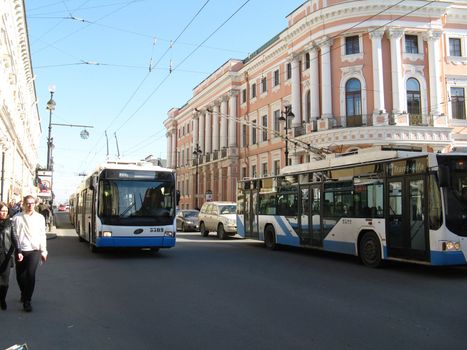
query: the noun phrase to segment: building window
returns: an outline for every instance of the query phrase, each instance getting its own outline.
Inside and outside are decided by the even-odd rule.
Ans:
[[[275,160],[273,166],[274,175],[279,175],[280,171],[280,160]]]
[[[267,92],[267,78],[265,77],[264,76],[261,80],[261,92],[263,93]]]
[[[251,144],[253,145],[257,143],[256,138],[256,120],[253,120],[251,124]]]
[[[280,132],[280,119],[279,121],[280,115],[280,110],[276,110],[273,112],[274,124],[274,128],[275,136],[278,136]]]
[[[307,52],[305,55],[305,70],[310,68],[310,54]]]
[[[262,118],[262,140],[263,142],[268,140],[268,117],[269,116],[265,115]]]
[[[268,164],[266,163],[262,163],[262,175],[263,177],[268,176]]]
[[[311,94],[310,90],[308,90],[305,96],[305,120],[306,122],[310,122],[311,120]]]
[[[410,121],[410,125],[420,125],[422,121],[421,118],[421,100],[420,85],[418,81],[413,78],[409,78],[406,83],[407,97],[407,111],[409,114]]]
[[[253,178],[256,178],[257,176],[256,165],[252,165],[251,170],[251,174]]]
[[[461,39],[459,38],[449,38],[449,48],[450,56],[460,57],[462,56],[461,45]]]
[[[246,103],[247,97],[247,91],[246,89],[242,89],[242,103]]]
[[[466,118],[465,101],[465,89],[463,88],[455,87],[451,87],[451,100],[452,118],[455,119],[460,119],[465,120]]]
[[[256,83],[253,83],[251,86],[251,99],[257,98],[256,97]]]
[[[352,78],[347,81],[345,86],[346,102],[346,123],[348,127],[358,126],[362,126],[362,114],[361,91],[361,84],[358,79]]]
[[[357,35],[355,36],[350,36],[345,38],[345,51],[346,55],[349,55],[356,54],[360,53],[359,42],[359,36]]]
[[[247,125],[242,125],[242,143],[243,147],[247,147],[248,146],[247,131]]]
[[[279,69],[278,69],[274,71],[274,86],[278,86],[280,83],[280,74]]]
[[[413,54],[417,54],[419,53],[418,42],[418,36],[416,35],[407,35],[409,34],[405,35],[405,52],[408,53]]]
[[[291,63],[287,63],[286,68],[286,78],[287,80],[291,79],[292,75],[292,70]]]
[[[241,179],[243,179],[247,177],[248,176],[247,172],[247,168],[246,167],[242,167],[241,170]]]

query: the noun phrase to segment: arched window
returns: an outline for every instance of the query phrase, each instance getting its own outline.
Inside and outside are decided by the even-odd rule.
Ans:
[[[409,114],[410,121],[410,125],[419,125],[422,123],[421,108],[421,102],[420,85],[418,81],[414,78],[409,78],[406,83],[407,99],[407,111]]]
[[[351,127],[354,126],[362,126],[362,114],[361,91],[361,82],[357,79],[353,78],[348,80],[345,86],[346,110],[347,126]]]

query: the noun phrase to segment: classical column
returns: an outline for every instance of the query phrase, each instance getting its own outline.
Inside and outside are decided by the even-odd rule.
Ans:
[[[211,115],[211,111],[208,106],[205,111],[205,153],[211,153],[212,151],[212,130]]]
[[[193,144],[193,152],[196,148],[196,145],[200,146],[199,145],[199,115],[197,111],[193,111],[193,128],[192,132],[193,138],[192,136]]]
[[[238,91],[236,90],[232,90],[230,91],[229,102],[229,109],[228,142],[228,146],[231,147],[236,147],[237,145],[237,137],[236,133],[237,125],[236,126],[237,118],[237,99]]]
[[[200,110],[198,115],[199,119],[199,145],[203,154],[207,153],[206,152],[205,145],[205,112],[204,110]]]
[[[216,101],[213,107],[213,115],[212,128],[213,132],[212,143],[212,150],[214,151],[219,150],[219,103]]]
[[[169,130],[166,134],[167,144],[167,155],[166,153],[167,159],[167,167],[170,168],[172,164],[172,140],[171,133]]]
[[[301,99],[300,76],[300,65],[299,56],[295,54],[289,55],[289,60],[291,63],[291,99],[292,111],[295,116],[292,122],[292,127],[297,127],[301,126]]]
[[[440,114],[441,106],[441,86],[443,85],[441,81],[441,67],[440,60],[441,62],[440,54],[441,50],[440,45],[440,38],[443,32],[430,30],[426,33],[425,38],[428,42],[429,75],[430,89],[430,107],[432,115],[437,116]]]
[[[373,74],[374,96],[374,114],[378,114],[385,113],[384,93],[383,74],[383,70],[382,53],[381,40],[384,34],[384,30],[376,30],[369,33],[372,43],[372,54]]]
[[[331,39],[326,38],[321,41],[319,45],[321,52],[321,85],[322,117],[325,118],[332,118],[332,102],[331,95],[332,97],[331,80],[331,62],[330,51],[332,43]]]
[[[228,96],[223,95],[221,99],[221,112],[220,119],[221,117],[220,126],[220,148],[222,149],[227,147],[227,131],[228,121],[230,120],[230,116],[228,114],[228,104],[227,106]]]
[[[319,75],[318,54],[318,50],[316,46],[314,46],[309,49],[310,61],[310,94],[311,110],[310,108],[311,114],[311,120],[316,120],[319,116]]]
[[[391,58],[392,86],[392,90],[393,106],[392,113],[396,114],[400,114],[405,108],[403,106],[403,98],[404,92],[403,81],[402,64],[401,41],[402,36],[404,32],[401,28],[389,28],[388,34],[390,42]]]

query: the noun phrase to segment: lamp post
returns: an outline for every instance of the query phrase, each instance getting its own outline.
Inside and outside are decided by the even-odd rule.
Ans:
[[[193,152],[193,155],[196,156],[196,169],[195,178],[196,176],[195,183],[195,201],[196,209],[198,209],[198,189],[199,165],[199,157],[202,153],[202,152],[198,144],[197,143]]]
[[[281,121],[285,121],[285,130],[286,134],[285,139],[285,165],[288,166],[288,153],[289,155],[288,146],[288,137],[289,121],[288,123],[289,118],[292,119],[296,116],[292,113],[291,106],[287,104],[284,108],[284,111],[281,111],[281,117],[279,117],[280,122]]]
[[[50,99],[47,103],[47,107],[46,107],[49,111],[48,137],[47,142],[47,170],[53,170],[52,156],[53,140],[51,136],[52,126],[52,113],[55,109],[56,105],[55,101],[53,100],[53,96],[55,92],[55,85],[50,85],[49,87]]]

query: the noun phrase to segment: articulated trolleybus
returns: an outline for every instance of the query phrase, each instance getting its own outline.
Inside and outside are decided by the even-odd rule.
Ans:
[[[108,162],[101,166],[81,184],[80,188],[70,199],[70,215],[80,240],[89,242],[91,250],[95,251],[100,248],[121,247],[150,248],[156,251],[160,248],[169,248],[175,246],[176,234],[175,219],[177,200],[175,173],[172,169],[167,169],[144,162]]]
[[[352,155],[333,157],[311,163],[288,166],[278,176],[255,179],[245,179],[238,184],[237,195],[237,227],[239,236],[264,241],[266,246],[273,249],[280,245],[307,247],[359,256],[366,266],[379,266],[383,260],[400,260],[435,265],[466,265],[467,253],[467,153],[448,153],[442,154],[389,150],[368,149]]]

